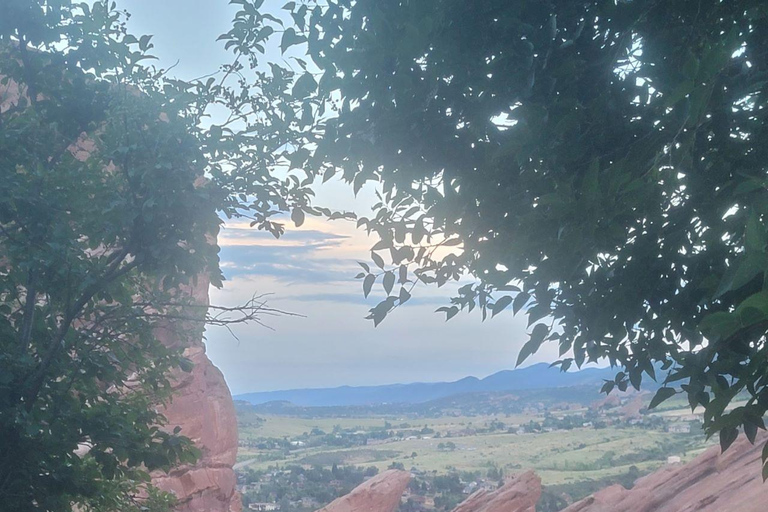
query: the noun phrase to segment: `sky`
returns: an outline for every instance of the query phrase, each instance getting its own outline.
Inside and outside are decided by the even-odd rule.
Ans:
[[[209,328],[205,335],[209,357],[222,371],[233,393],[298,388],[457,380],[469,375],[482,377],[501,370],[513,368],[520,347],[527,339],[525,318],[506,311],[490,321],[481,322],[479,314],[460,314],[447,323],[443,314],[434,311],[445,304],[458,285],[437,288],[417,287],[413,298],[376,328],[364,316],[382,297],[380,290],[364,300],[360,282],[353,278],[360,270],[357,261],[369,261],[369,247],[376,242],[348,221],[330,221],[310,217],[300,229],[289,225],[286,234],[278,240],[241,222],[226,223],[219,238],[223,271],[227,279],[222,289],[211,288],[211,303],[226,306],[241,304],[256,294],[264,294],[270,307],[302,316],[279,316],[263,318],[269,328],[253,324],[233,327],[232,333],[222,328]],[[175,65],[172,73],[185,80],[213,73],[228,57],[217,37],[227,31],[235,9],[225,0],[118,0],[118,7],[131,13],[129,28],[135,35],[152,34],[160,68]],[[333,181],[316,189],[317,204],[366,215],[374,201],[373,189],[366,187],[355,198],[350,186]],[[545,347],[525,364],[557,360],[556,347]],[[265,0],[264,8],[277,12],[286,1]]]

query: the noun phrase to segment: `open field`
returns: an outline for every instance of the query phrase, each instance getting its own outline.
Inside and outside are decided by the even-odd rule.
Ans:
[[[508,424],[520,424],[538,420],[540,416],[519,414],[484,416],[444,416],[436,418],[423,418],[415,419],[399,416],[349,417],[327,418],[308,418],[265,415],[257,415],[261,421],[255,421],[249,422],[247,417],[240,419],[239,435],[241,439],[252,437],[278,438],[298,436],[309,432],[314,428],[329,432],[337,426],[343,429],[362,430],[384,427],[386,423],[396,426],[407,424],[413,428],[427,426],[442,434],[452,430],[458,430],[475,427],[496,419]]]
[[[338,425],[346,429],[364,429],[382,427],[387,419],[383,418],[319,418],[315,419],[309,418],[274,416],[268,415],[259,415],[264,421],[256,425],[250,425],[240,420],[239,435],[241,439],[252,437],[278,438],[298,436],[310,432],[314,427],[324,431],[332,431],[334,426]]]
[[[428,428],[434,430],[434,434],[399,440],[390,440],[374,445],[345,448],[325,446],[273,451],[266,458],[263,450],[240,448],[239,461],[256,459],[246,465],[253,469],[266,469],[270,466],[292,464],[330,466],[334,464],[343,465],[376,466],[382,471],[395,462],[427,472],[447,473],[453,470],[485,472],[495,466],[510,474],[530,468],[536,470],[545,485],[568,483],[608,477],[624,473],[632,466],[645,473],[665,464],[668,456],[680,456],[685,462],[699,453],[705,446],[703,433],[676,434],[640,427],[610,427],[595,429],[590,427],[535,433],[490,433],[444,437],[448,432],[478,428],[496,419],[509,425],[538,420],[537,416],[513,415],[494,416],[421,418],[414,420],[403,418],[327,418],[317,419],[271,416],[262,416],[260,425],[243,426],[240,439],[251,437],[291,437],[301,435],[316,428],[330,433],[334,427],[355,430],[382,428],[386,420],[391,425],[407,424],[414,428]],[[456,444],[454,450],[439,446],[448,442]]]

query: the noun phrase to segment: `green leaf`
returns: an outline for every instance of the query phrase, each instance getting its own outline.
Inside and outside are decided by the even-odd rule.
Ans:
[[[686,96],[693,91],[695,85],[693,80],[684,80],[683,82],[679,83],[675,89],[667,95],[665,95],[664,102],[666,107],[671,107],[676,104]]]
[[[492,318],[509,306],[512,301],[512,296],[503,296],[494,303],[491,309],[492,313]]]
[[[764,464],[768,462],[768,441],[766,441],[763,447],[761,454],[761,460]]]
[[[537,324],[533,329],[529,339],[523,346],[520,351],[516,364],[517,367],[531,355],[538,351],[545,338],[549,332],[549,328],[544,324]]]
[[[294,85],[292,91],[292,95],[294,99],[301,100],[308,97],[316,91],[317,83],[311,73],[307,72],[300,76]]]
[[[758,427],[754,423],[745,422],[743,425],[744,432],[750,443],[754,444],[756,438]]]
[[[529,326],[541,319],[551,314],[551,310],[549,304],[538,304],[528,310],[528,324]]]
[[[305,216],[304,212],[301,208],[297,207],[293,209],[291,214],[291,218],[294,223],[296,227],[300,227],[305,221]]]
[[[370,250],[374,251],[391,248],[393,245],[391,240],[385,239],[380,239]]]
[[[765,184],[763,181],[752,178],[739,183],[734,190],[734,195],[740,195],[747,194],[756,190],[763,189],[765,188]]]
[[[376,253],[375,252],[371,252],[371,257],[374,262],[379,268],[384,269],[385,264],[383,258]]]
[[[726,451],[738,437],[739,430],[733,427],[725,427],[719,431],[719,439],[722,453]]]
[[[745,229],[745,244],[747,251],[763,252],[766,245],[766,232],[756,213],[753,210],[748,217]]]
[[[144,35],[139,38],[139,49],[142,51],[146,51],[153,47],[150,43],[152,36],[150,35]]]
[[[390,271],[389,271],[384,274],[383,281],[383,287],[386,293],[390,294],[393,288],[395,282],[395,278],[394,274]]]
[[[587,204],[592,204],[600,199],[599,182],[599,173],[600,167],[599,158],[593,159],[588,168],[582,183],[582,196]]]
[[[427,234],[423,221],[423,217],[421,217],[415,221],[414,227],[411,234],[413,243],[414,245],[418,245],[421,241],[423,237]]]
[[[408,282],[408,273],[407,266],[405,265],[401,265],[399,269],[399,277],[398,281],[400,284],[404,284]]]
[[[446,321],[450,320],[452,318],[457,315],[460,310],[457,306],[445,306],[437,309],[436,312],[442,312],[446,313]]]
[[[734,314],[723,312],[715,312],[704,317],[699,324],[699,329],[706,337],[714,339],[726,339],[739,329],[740,325],[738,318]]]
[[[368,274],[365,278],[363,282],[363,288],[364,296],[367,298],[370,293],[371,290],[376,278],[374,274]]]
[[[667,387],[663,387],[658,390],[653,398],[650,403],[649,408],[650,409],[657,407],[661,403],[670,398],[676,394],[676,390],[673,388]]]
[[[329,166],[326,170],[323,175],[322,182],[325,183],[331,179],[336,173],[336,168],[332,166]]]
[[[516,295],[512,305],[513,309],[513,313],[516,314],[521,310],[530,299],[530,295],[525,292],[521,292]]]
[[[766,255],[753,252],[748,252],[733,262],[726,273],[725,273],[713,298],[718,298],[728,292],[740,289],[766,270]]]
[[[282,54],[289,48],[294,45],[302,43],[306,41],[306,37],[297,35],[293,28],[289,28],[284,31],[282,36],[280,46]]]

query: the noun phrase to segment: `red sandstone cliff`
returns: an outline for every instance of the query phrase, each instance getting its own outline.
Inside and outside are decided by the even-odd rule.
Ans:
[[[202,326],[174,323],[156,328],[156,336],[168,347],[184,347],[184,353],[195,365],[190,373],[178,372],[174,377],[174,393],[171,402],[166,405],[164,413],[168,421],[167,429],[172,430],[177,426],[181,427],[181,434],[189,437],[203,453],[195,465],[185,465],[172,469],[170,473],[154,472],[152,482],[160,489],[174,493],[178,499],[177,512],[239,512],[242,508],[239,496],[236,491],[236,479],[233,469],[236,458],[238,440],[236,414],[230,392],[222,374],[207,357],[202,339]],[[201,277],[187,292],[197,304],[207,306],[209,281]]]
[[[722,455],[719,447],[712,447],[688,464],[668,466],[638,480],[631,490],[615,485],[602,490],[593,495],[566,508],[565,512],[757,512],[768,510],[768,485],[762,482],[761,471],[761,450],[766,438],[752,446],[743,436]]]
[[[535,512],[537,503],[541,494],[541,479],[532,471],[528,471],[518,476],[509,480],[500,488],[494,491],[487,491],[481,490],[476,492],[455,508],[453,512]]]
[[[397,470],[388,470],[366,481],[354,489],[348,494],[337,499],[316,512],[394,512],[400,504],[402,495],[409,483],[411,476],[409,472]]]
[[[192,373],[183,375],[176,385],[176,394],[164,413],[169,421],[168,427],[182,426],[181,433],[193,440],[196,446],[202,450],[202,456],[194,466],[182,466],[174,469],[169,473],[153,473],[153,482],[158,488],[175,493],[179,501],[178,512],[236,512],[241,510],[240,500],[235,490],[236,479],[232,467],[235,462],[237,446],[237,427],[233,402],[222,374],[209,360],[202,346],[193,346],[184,352],[195,363]]]

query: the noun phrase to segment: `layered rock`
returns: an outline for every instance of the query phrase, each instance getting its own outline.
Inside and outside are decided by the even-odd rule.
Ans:
[[[564,512],[721,512],[725,511],[752,512],[762,512],[768,509],[768,485],[763,483],[761,475],[761,450],[766,438],[752,446],[743,436],[738,440],[722,455],[719,447],[712,447],[689,463],[670,465],[638,480],[632,489],[628,490],[619,485],[608,487],[566,508]]]
[[[507,481],[503,486],[496,490],[492,491],[481,490],[476,492],[455,508],[453,512],[535,512],[537,503],[541,495],[541,479],[532,471],[528,471]]]
[[[222,374],[207,357],[202,339],[202,324],[183,322],[172,322],[156,329],[157,338],[167,347],[184,348],[184,355],[195,365],[190,373],[178,372],[173,376],[173,398],[165,407],[163,413],[168,421],[167,429],[181,428],[181,434],[190,438],[203,454],[195,464],[179,466],[168,473],[156,472],[152,475],[152,481],[158,488],[175,494],[178,500],[177,512],[239,512],[242,508],[239,495],[236,491],[236,477],[233,469],[236,459],[238,439],[236,415],[231,395]],[[186,292],[197,305],[208,306],[208,280],[201,276]]]
[[[354,489],[348,494],[337,499],[316,512],[393,512],[398,508],[403,493],[407,487],[411,477],[409,472],[397,470],[388,470],[366,481]]]

